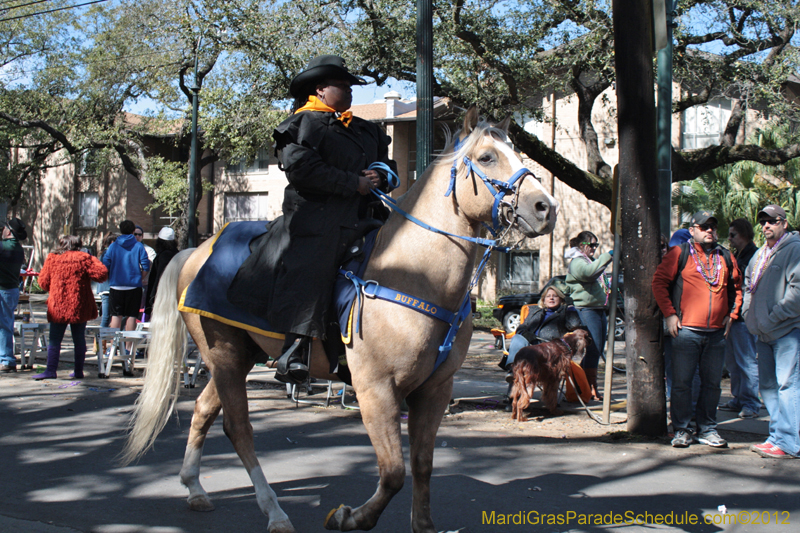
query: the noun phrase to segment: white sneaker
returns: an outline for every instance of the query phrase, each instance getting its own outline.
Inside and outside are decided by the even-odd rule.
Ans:
[[[742,419],[755,418],[759,418],[759,413],[752,410],[746,407],[743,407],[741,411],[739,412],[738,417]]]

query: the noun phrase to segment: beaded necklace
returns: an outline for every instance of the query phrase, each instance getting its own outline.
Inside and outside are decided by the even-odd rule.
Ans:
[[[767,244],[757,252],[756,261],[751,278],[751,282],[748,290],[751,294],[755,292],[763,274],[772,257],[772,253],[778,245],[789,233],[785,232],[780,238],[771,248]]]
[[[722,289],[721,278],[721,253],[718,248],[707,254],[708,261],[706,265],[700,258],[695,248],[694,243],[690,242],[689,247],[690,253],[695,262],[696,269],[701,275],[708,287],[713,292],[718,292]]]

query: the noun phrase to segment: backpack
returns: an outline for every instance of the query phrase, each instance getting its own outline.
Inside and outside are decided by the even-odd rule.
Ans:
[[[685,242],[679,245],[681,249],[681,254],[678,261],[677,270],[678,274],[670,286],[670,293],[672,297],[672,302],[678,316],[682,319],[680,306],[682,293],[683,283],[682,272],[687,262],[690,252],[691,242]],[[721,252],[726,265],[729,278],[733,273],[733,266],[731,252],[727,249],[718,245],[717,247]],[[735,294],[732,300],[730,292],[733,288],[732,284],[728,284],[729,305],[732,307],[735,303]]]

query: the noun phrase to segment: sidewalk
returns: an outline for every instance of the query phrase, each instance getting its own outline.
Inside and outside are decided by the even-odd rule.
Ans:
[[[496,372],[487,371],[479,374],[462,371],[456,374],[453,395],[454,399],[464,401],[483,402],[487,400],[501,402],[507,392],[507,384],[504,380],[505,373],[498,368]],[[758,419],[739,419],[737,413],[717,410],[718,429],[768,436],[769,432],[769,416],[763,405]],[[610,421],[619,422],[627,419],[627,383],[625,374],[614,373],[613,380]],[[481,331],[474,331],[470,347],[470,355],[480,354],[489,356],[494,355],[500,360],[500,350],[494,349],[494,339],[491,334]],[[579,404],[562,403],[561,408],[566,414],[586,416],[583,407]],[[625,342],[615,342],[615,361],[625,362]],[[730,379],[723,379],[723,391],[720,404],[727,402],[730,398]],[[602,402],[591,402],[589,406],[593,412],[602,417]],[[604,376],[602,371],[598,379],[602,383]],[[539,397],[541,391],[537,391],[535,398]]]
[[[483,365],[479,371],[475,371],[471,361],[478,359],[500,360],[500,351],[494,347],[494,338],[489,332],[474,330],[469,351],[463,368],[455,375],[453,398],[455,403],[467,403],[487,405],[496,405],[502,403],[507,390],[507,384],[504,380],[505,373],[495,365]],[[766,409],[762,407],[759,419],[740,419],[735,412],[717,411],[718,429],[765,436],[769,435],[769,418]],[[618,425],[617,429],[624,429],[624,422],[627,417],[627,383],[625,374],[615,373],[613,379],[610,421]],[[31,304],[33,308],[33,320],[37,322],[46,322],[46,305],[47,295],[31,295]],[[73,348],[70,335],[66,335],[62,347],[61,366],[65,377],[73,362]],[[566,416],[588,417],[580,403],[571,404],[562,402],[561,407]],[[249,378],[253,381],[267,382],[272,380],[272,370],[261,367],[256,367]],[[625,363],[625,342],[615,342],[615,361]],[[86,363],[91,373],[96,375],[97,360],[89,345]],[[720,404],[727,402],[730,398],[730,381],[726,379],[722,382],[723,391]],[[602,417],[602,402],[592,402],[588,405],[593,412]],[[35,363],[43,367],[44,361],[41,354]],[[137,361],[137,369],[141,370],[147,364]],[[602,385],[604,377],[602,371],[599,378]],[[541,391],[537,391],[535,398],[539,397]],[[98,319],[89,323],[100,323]],[[41,371],[35,368],[33,374]]]

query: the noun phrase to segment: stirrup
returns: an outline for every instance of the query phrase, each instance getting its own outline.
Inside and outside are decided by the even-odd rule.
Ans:
[[[302,362],[304,349],[309,343],[305,339],[300,339],[281,355],[277,362],[275,377],[279,382],[294,384],[300,384],[307,380],[309,375],[309,369],[307,365]]]

